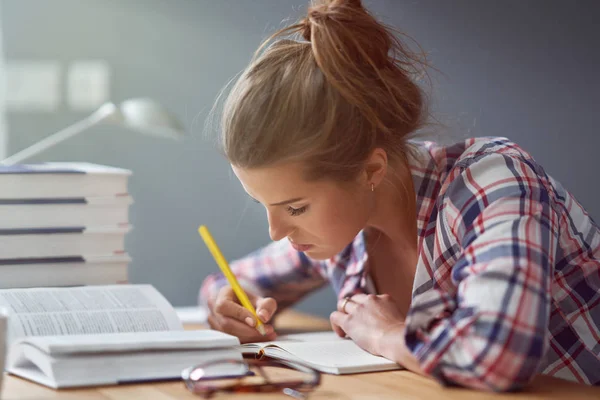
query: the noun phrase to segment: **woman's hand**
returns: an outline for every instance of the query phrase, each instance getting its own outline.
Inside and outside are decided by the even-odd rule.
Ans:
[[[265,324],[270,321],[274,314],[277,308],[277,302],[272,298],[264,298],[248,293],[247,294],[249,299],[254,306],[258,316],[263,323],[267,334],[263,336],[257,331],[255,319],[251,312],[244,308],[239,302],[234,292],[230,286],[225,286],[219,292],[216,297],[208,301],[209,314],[208,319],[210,327],[238,337],[242,343],[265,341],[273,340],[277,337],[271,324]]]
[[[426,375],[420,366],[419,362],[407,348],[404,340],[405,318],[399,310],[390,295],[374,295],[358,294],[353,296],[347,301],[343,299],[338,302],[338,311],[333,312],[330,317],[333,329],[340,337],[348,336],[362,348],[370,353],[384,357],[397,363],[412,371],[422,375]]]
[[[358,294],[353,296],[348,300],[343,299],[338,302],[337,310],[331,314],[330,319],[333,330],[341,337],[348,336],[362,348],[373,354],[388,357],[393,352],[385,346],[394,343],[398,343],[398,340],[390,340],[396,335],[402,335],[404,328],[404,317],[399,310],[390,295],[374,295]]]

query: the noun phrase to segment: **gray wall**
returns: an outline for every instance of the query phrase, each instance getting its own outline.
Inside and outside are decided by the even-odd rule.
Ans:
[[[176,305],[193,305],[201,280],[217,268],[196,232],[199,223],[208,224],[228,259],[239,257],[270,240],[263,209],[249,200],[224,161],[202,135],[203,122],[219,89],[246,64],[261,39],[288,17],[300,15],[305,8],[305,0],[161,0],[3,0],[2,5],[2,26],[6,59],[57,59],[66,64],[73,59],[92,58],[106,59],[114,69],[111,87],[113,101],[138,96],[152,96],[163,102],[183,120],[193,137],[180,143],[147,138],[113,127],[98,127],[45,153],[39,160],[83,160],[130,168],[134,173],[129,188],[136,202],[131,209],[131,221],[135,227],[126,242],[133,261],[130,271],[131,282],[151,282]],[[592,113],[598,110],[600,85],[598,48],[600,4],[594,1],[511,1],[441,0],[415,1],[372,0],[366,3],[386,21],[406,31],[430,53],[431,62],[444,74],[434,74],[434,107],[437,118],[447,126],[433,135],[447,141],[466,136],[506,135],[524,146],[576,195],[594,217],[600,218],[599,189],[596,183],[597,155],[600,139]],[[10,154],[86,115],[70,111],[65,105],[57,114],[11,113],[7,116],[10,139]],[[334,297],[328,288],[301,303],[298,308],[325,315],[335,307]]]

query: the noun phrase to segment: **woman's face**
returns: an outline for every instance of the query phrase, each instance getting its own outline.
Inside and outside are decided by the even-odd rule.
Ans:
[[[272,167],[245,169],[233,166],[234,172],[249,195],[266,208],[271,239],[277,241],[287,238],[295,249],[303,252],[313,259],[324,260],[333,257],[346,247],[366,225],[373,208],[372,193],[369,185],[365,182],[357,181],[343,184],[328,180],[308,181],[303,178],[301,165],[296,162]]]

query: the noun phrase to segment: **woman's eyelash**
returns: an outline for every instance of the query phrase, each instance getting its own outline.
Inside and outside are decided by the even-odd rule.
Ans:
[[[290,215],[293,216],[297,216],[307,211],[308,207],[308,205],[300,208],[293,208],[288,206],[287,210]]]
[[[308,210],[308,205],[298,208],[294,208],[290,206],[287,207],[287,212],[292,216],[297,216],[302,214]],[[252,197],[249,196],[252,201],[256,203],[260,204],[260,202]]]

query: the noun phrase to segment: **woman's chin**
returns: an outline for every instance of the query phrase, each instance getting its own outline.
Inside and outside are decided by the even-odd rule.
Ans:
[[[304,254],[305,254],[312,259],[320,261],[328,260],[329,259],[336,255],[336,253],[327,252],[322,250],[323,249],[315,248],[314,247],[304,252]]]

